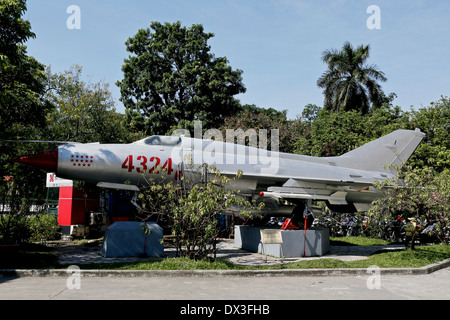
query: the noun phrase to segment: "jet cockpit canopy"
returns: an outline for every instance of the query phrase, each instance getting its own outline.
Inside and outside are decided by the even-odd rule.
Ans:
[[[152,136],[151,136],[135,142],[134,143],[138,144],[154,145],[169,146],[173,146],[178,145],[181,141],[181,137],[179,136],[170,136],[154,135]]]

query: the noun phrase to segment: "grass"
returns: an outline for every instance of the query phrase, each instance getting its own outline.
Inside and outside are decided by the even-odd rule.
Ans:
[[[209,261],[205,260],[196,261],[185,258],[154,259],[145,261],[116,263],[88,264],[82,264],[78,266],[83,269],[143,270],[237,270],[260,269],[301,269],[324,268],[367,268],[373,265],[383,268],[418,268],[450,258],[450,245],[429,245],[427,246],[416,246],[416,250],[399,250],[375,254],[367,259],[352,261],[344,261],[326,258],[259,267],[247,267],[234,264],[224,260]],[[56,257],[50,248],[40,245],[29,244],[22,246],[17,252],[0,252],[0,269],[62,268],[68,267],[59,264]],[[330,239],[331,245],[385,245],[389,243],[383,240],[358,237],[347,237]]]
[[[188,258],[181,257],[179,258],[158,259],[145,261],[114,263],[88,264],[80,265],[80,269],[98,269],[131,270],[242,270],[247,269],[246,267],[237,265],[225,260],[217,259],[214,261],[206,260],[192,260]]]
[[[302,261],[279,265],[269,267],[276,269],[301,269],[324,268],[367,268],[373,265],[375,265],[381,268],[418,268],[450,258],[450,246],[446,245],[431,245],[429,246],[421,246],[416,247],[416,250],[398,250],[390,252],[386,252],[375,254],[367,259],[352,261],[343,261],[335,259],[322,259]]]
[[[330,237],[330,245],[339,246],[358,246],[379,245],[388,245],[392,243],[386,240],[373,238],[363,237],[350,236],[348,237]]]

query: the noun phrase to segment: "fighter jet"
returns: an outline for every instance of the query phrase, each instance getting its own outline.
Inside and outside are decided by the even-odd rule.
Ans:
[[[396,173],[389,165],[400,167],[408,160],[423,138],[425,134],[417,130],[397,130],[340,156],[332,157],[316,157],[286,153],[215,140],[176,136],[153,136],[128,144],[70,143],[59,146],[54,150],[38,154],[19,157],[11,161],[31,165],[54,173],[61,178],[86,181],[93,183],[100,187],[133,190],[137,192],[146,185],[149,177],[156,181],[178,181],[182,174],[195,173],[195,167],[206,164],[215,166],[222,174],[233,176],[242,169],[242,178],[233,181],[232,188],[240,190],[242,196],[273,203],[272,208],[277,209],[277,200],[282,199],[294,204],[303,204],[309,200],[325,201],[328,207],[334,211],[351,212],[358,210],[366,210],[371,202],[383,196],[382,192],[374,187],[374,182],[394,178]],[[185,163],[186,155],[190,156],[192,166],[188,167]]]

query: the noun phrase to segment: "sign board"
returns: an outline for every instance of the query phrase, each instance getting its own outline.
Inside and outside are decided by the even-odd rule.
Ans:
[[[58,178],[55,173],[47,173],[46,186],[48,188],[52,187],[56,187],[73,186],[73,181],[71,180],[66,179]]]
[[[276,229],[261,229],[260,231],[261,239],[261,243],[264,244],[282,244],[283,242],[281,231],[282,230]]]

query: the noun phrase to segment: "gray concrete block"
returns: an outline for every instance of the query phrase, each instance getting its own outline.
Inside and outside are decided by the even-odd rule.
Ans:
[[[247,251],[254,252],[263,253],[267,255],[278,257],[300,257],[321,256],[325,254],[329,251],[329,229],[325,228],[312,228],[309,230],[280,230],[283,242],[284,243],[270,244],[272,243],[262,244],[261,241],[261,235],[260,231],[266,229],[274,229],[272,228],[262,228],[251,226],[241,226],[235,226],[235,234],[234,245],[237,247]]]

